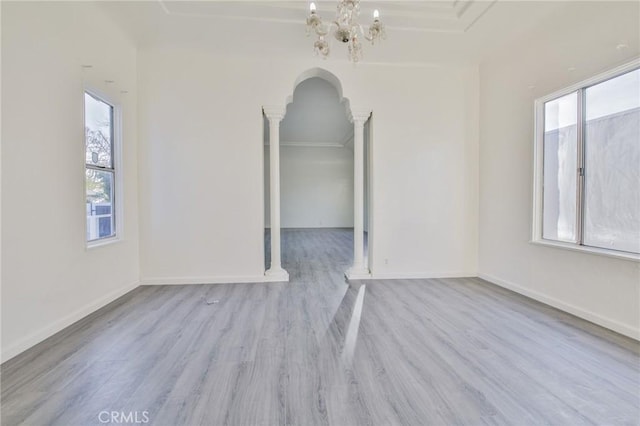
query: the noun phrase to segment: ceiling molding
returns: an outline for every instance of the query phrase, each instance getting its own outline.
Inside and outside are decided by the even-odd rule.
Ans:
[[[310,142],[300,141],[280,141],[280,146],[291,147],[302,147],[325,148],[345,148],[346,145],[341,144],[343,143],[331,142],[314,142],[308,141]],[[270,144],[265,141],[264,146],[269,146]]]
[[[497,0],[452,0],[445,2],[415,2],[372,1],[362,3],[361,22],[366,23],[367,19],[374,9],[379,9],[388,30],[425,33],[445,33],[458,34],[467,32],[493,5]],[[301,26],[305,25],[307,3],[299,2],[271,2],[249,1],[227,2],[213,1],[209,2],[197,1],[177,1],[157,0],[165,14],[169,16],[203,19],[222,19],[226,20],[284,24]],[[335,7],[331,2],[326,1],[318,3],[318,12],[327,20],[332,19]]]

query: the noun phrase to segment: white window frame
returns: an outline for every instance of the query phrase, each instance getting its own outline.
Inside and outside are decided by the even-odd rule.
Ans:
[[[82,93],[82,118],[82,139],[83,183],[83,192],[82,205],[86,207],[86,137],[85,133],[86,119],[85,115],[86,107],[84,101],[85,93],[109,105],[113,108],[113,132],[112,153],[114,180],[113,196],[114,200],[113,203],[114,225],[115,231],[113,236],[87,241],[86,236],[87,219],[85,213],[84,228],[83,234],[86,249],[94,248],[112,244],[117,242],[122,241],[124,233],[124,213],[123,202],[124,204],[122,173],[122,109],[121,104],[103,92],[88,86],[84,86]]]
[[[543,213],[544,127],[544,113],[545,103],[577,91],[578,95],[578,115],[583,114],[582,99],[582,90],[639,68],[640,64],[640,58],[625,64],[535,100],[534,121],[534,178],[533,201],[533,222],[531,243],[577,251],[587,253],[631,260],[640,261],[640,254],[626,252],[581,245],[582,237],[582,223],[578,220],[577,225],[579,236],[578,243],[573,243],[544,239],[542,235]],[[579,179],[577,183],[578,189],[577,209],[583,209],[583,179]],[[582,129],[578,126],[578,138],[582,138]],[[580,162],[577,167],[583,167]],[[577,149],[581,149],[581,143]]]

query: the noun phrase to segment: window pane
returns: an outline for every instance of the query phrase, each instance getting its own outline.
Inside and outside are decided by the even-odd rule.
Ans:
[[[87,240],[90,241],[115,235],[114,211],[113,206],[113,199],[114,176],[113,172],[90,169],[86,169],[86,204],[87,226]]]
[[[586,123],[585,128],[585,196],[584,245],[640,253],[640,70],[636,70],[591,87],[585,90]]]
[[[112,107],[106,103],[95,98],[89,94],[85,92],[85,128],[86,164],[94,165],[102,167],[113,168],[112,159],[112,134],[113,120]]]
[[[545,103],[544,132],[543,205],[543,238],[553,240],[569,242],[576,242],[576,219],[577,159],[577,92],[562,97]]]

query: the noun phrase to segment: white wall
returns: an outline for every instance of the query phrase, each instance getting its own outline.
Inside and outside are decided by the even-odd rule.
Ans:
[[[353,193],[354,187],[353,150],[346,148],[291,146],[281,146],[280,151],[281,206],[281,228],[342,228],[353,227]],[[269,147],[265,145],[265,226],[270,228],[269,193]]]
[[[356,106],[371,107],[374,112],[372,139],[373,187],[373,230],[376,251],[372,267],[377,276],[412,276],[475,275],[477,243],[477,129],[478,68],[455,66],[395,67],[320,61],[312,56],[292,60],[282,57],[265,67],[262,61],[229,57],[217,57],[204,50],[175,47],[141,49],[139,57],[140,123],[141,262],[143,283],[239,281],[261,279],[264,270],[263,251],[263,136],[262,105],[284,104],[301,72],[322,65],[341,79],[345,96]]]
[[[139,278],[138,244],[136,110],[136,49],[110,21],[91,4],[83,2],[56,3],[2,2],[2,265],[2,359],[5,360],[63,328],[136,286]],[[124,236],[122,241],[108,246],[85,249],[83,90],[84,84],[101,91],[122,104],[124,123],[124,168]],[[83,71],[82,64],[93,64],[93,69]],[[104,79],[114,80],[115,84],[105,85]],[[128,90],[130,94],[122,95],[119,90]]]
[[[532,219],[533,109],[534,99],[568,86],[638,56],[638,35],[640,31],[638,3],[578,2],[567,7],[563,13],[557,13],[524,40],[520,40],[510,49],[482,64],[481,69],[480,220],[479,271],[482,277],[636,338],[640,337],[640,263],[530,244]],[[623,39],[630,46],[620,52],[615,48]]]

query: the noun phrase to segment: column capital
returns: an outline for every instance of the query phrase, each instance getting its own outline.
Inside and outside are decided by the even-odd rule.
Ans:
[[[351,123],[358,124],[364,124],[370,116],[372,112],[372,109],[358,108],[351,108],[349,112],[349,119]]]
[[[286,113],[286,107],[278,105],[271,105],[269,106],[263,106],[263,111],[265,115],[270,121],[274,120],[281,121],[284,117]]]

